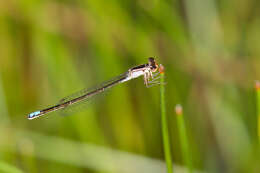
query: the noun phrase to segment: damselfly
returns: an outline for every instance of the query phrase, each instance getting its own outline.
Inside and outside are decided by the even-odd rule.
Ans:
[[[136,66],[132,68],[131,68],[126,72],[122,74],[107,82],[102,83],[102,84],[97,87],[91,89],[83,90],[78,96],[71,99],[67,99],[67,97],[61,100],[59,104],[50,107],[42,110],[33,112],[28,115],[28,119],[33,119],[39,117],[48,113],[67,108],[68,107],[76,103],[89,99],[94,96],[105,91],[107,89],[120,83],[122,83],[133,79],[142,76],[144,76],[144,84],[148,87],[159,83],[158,81],[159,77],[155,77],[159,74],[158,69],[159,68],[157,63],[155,62],[154,58],[150,57],[149,59],[148,57],[148,63]],[[155,74],[153,73],[158,72]]]

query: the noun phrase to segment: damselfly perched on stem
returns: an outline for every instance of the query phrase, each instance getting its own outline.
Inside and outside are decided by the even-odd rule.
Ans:
[[[78,103],[84,100],[88,100],[94,96],[98,95],[98,94],[103,92],[107,89],[118,84],[123,83],[125,82],[141,76],[144,76],[144,84],[148,87],[158,84],[160,84],[159,83],[158,79],[161,77],[155,77],[159,74],[158,69],[158,64],[156,63],[154,58],[150,57],[149,59],[148,57],[148,63],[136,66],[132,68],[131,68],[126,72],[114,78],[113,79],[103,83],[96,87],[89,89],[83,90],[75,97],[71,99],[67,99],[71,97],[67,97],[61,100],[58,104],[42,110],[33,112],[28,115],[28,119],[32,119],[37,118],[48,113],[67,108],[68,107],[76,103]]]

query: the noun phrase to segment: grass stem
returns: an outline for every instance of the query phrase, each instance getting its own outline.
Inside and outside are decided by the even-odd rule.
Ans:
[[[177,123],[179,131],[180,140],[181,144],[182,156],[186,165],[187,165],[189,173],[191,173],[193,169],[192,166],[192,160],[190,154],[188,143],[187,135],[186,131],[185,122],[183,116],[182,106],[180,105],[176,105],[175,110],[177,117]]]
[[[255,84],[256,93],[256,97],[257,105],[256,103],[257,111],[257,128],[258,142],[260,145],[260,81],[256,81]]]
[[[168,123],[166,115],[165,100],[165,93],[164,76],[164,68],[161,64],[159,69],[161,78],[160,79],[160,83],[161,83],[160,87],[161,103],[161,115],[162,131],[163,143],[164,149],[164,153],[167,167],[167,171],[168,173],[172,173],[173,171],[172,160],[171,156],[170,143],[169,138],[168,127],[167,123]]]

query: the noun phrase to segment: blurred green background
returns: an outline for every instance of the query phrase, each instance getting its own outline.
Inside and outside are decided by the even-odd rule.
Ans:
[[[27,120],[27,114],[57,103],[60,98],[86,87],[90,87],[113,77],[136,65],[146,63],[148,57],[153,56],[159,63],[164,65],[166,70],[166,103],[172,151],[173,163],[182,167],[174,166],[175,172],[185,172],[174,111],[175,105],[179,103],[183,106],[192,161],[195,169],[205,172],[260,172],[259,150],[257,146],[256,103],[254,89],[254,80],[259,79],[260,51],[260,0],[203,0],[198,1],[186,0],[73,0],[0,0],[0,160],[0,172],[79,172],[165,172],[160,117],[160,94],[158,85],[147,89],[140,78],[111,88],[105,95],[72,116],[61,117],[56,112],[32,121]]]

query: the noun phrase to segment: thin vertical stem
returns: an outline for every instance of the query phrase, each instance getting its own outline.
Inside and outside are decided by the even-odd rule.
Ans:
[[[182,106],[180,105],[176,105],[175,110],[177,117],[177,121],[179,132],[180,140],[181,144],[182,156],[186,165],[187,165],[189,172],[191,173],[193,169],[192,166],[192,161],[189,149],[187,136],[185,124],[183,116]]]
[[[172,173],[173,171],[172,161],[171,154],[170,145],[168,129],[166,113],[165,102],[165,94],[164,77],[164,68],[161,64],[159,69],[161,77],[160,80],[161,85],[160,86],[161,104],[161,115],[162,131],[163,143],[164,149],[164,153],[167,167],[167,171],[168,173]]]
[[[257,132],[259,144],[260,144],[260,81],[256,81],[255,83],[256,93],[256,97],[257,105],[256,103],[257,111],[257,130],[258,128]]]

